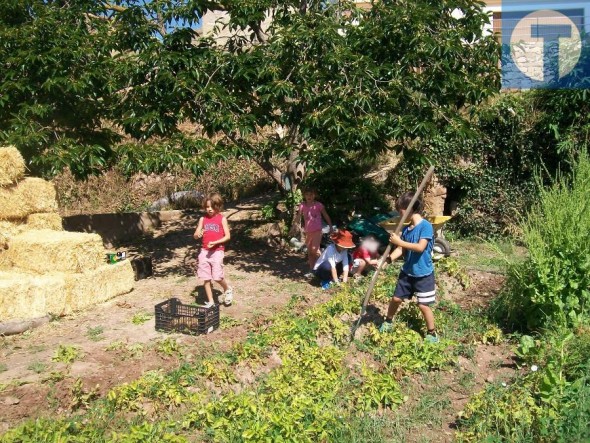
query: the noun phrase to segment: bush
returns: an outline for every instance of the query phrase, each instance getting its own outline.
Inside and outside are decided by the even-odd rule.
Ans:
[[[587,153],[583,152],[575,165],[571,180],[559,176],[549,189],[541,189],[538,202],[528,214],[523,224],[523,241],[528,250],[528,255],[524,262],[509,266],[506,288],[495,304],[496,312],[512,326],[527,330],[543,329],[549,326],[577,326],[588,316],[588,307],[590,303],[590,256],[587,249],[590,239],[590,204],[587,193],[590,188],[590,159]]]
[[[460,415],[459,423],[458,441],[469,442],[500,442],[504,441],[519,442],[578,442],[587,441],[590,436],[590,425],[588,421],[590,410],[590,360],[588,352],[590,348],[590,334],[588,329],[582,328],[573,333],[567,330],[552,331],[535,340],[532,347],[520,347],[521,357],[529,369],[508,385],[490,385],[483,391],[472,397]]]

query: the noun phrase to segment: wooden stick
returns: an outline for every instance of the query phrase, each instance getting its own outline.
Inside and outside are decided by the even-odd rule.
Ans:
[[[368,287],[362,306],[360,315],[358,320],[351,332],[351,343],[354,339],[354,336],[360,324],[362,318],[366,312],[366,308],[373,290],[380,271],[388,256],[390,255],[392,245],[390,242],[384,253],[380,259]],[[404,224],[412,212],[412,208],[427,184],[430,180],[434,172],[434,166],[431,166],[427,172],[409,204],[407,209],[401,218],[394,232],[399,235]]]

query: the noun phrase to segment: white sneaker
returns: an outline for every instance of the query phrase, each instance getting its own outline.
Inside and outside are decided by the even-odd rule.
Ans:
[[[218,296],[218,303],[220,304],[224,304],[225,298],[225,294],[223,293]]]
[[[233,289],[232,287],[228,287],[228,288],[223,295],[224,299],[224,302],[225,306],[229,306],[232,304],[233,300]]]
[[[205,302],[203,306],[208,309],[213,307],[215,304],[216,303],[212,302],[206,301],[208,302]]]

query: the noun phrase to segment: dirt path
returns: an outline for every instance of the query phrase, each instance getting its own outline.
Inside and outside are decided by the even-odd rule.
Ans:
[[[204,297],[194,273],[197,244],[192,236],[197,222],[197,215],[167,223],[151,236],[127,245],[121,245],[120,249],[153,254],[155,277],[138,281],[133,291],[81,313],[63,318],[18,336],[0,338],[0,385],[0,433],[23,419],[53,412],[61,413],[69,410],[75,382],[80,379],[85,390],[97,389],[97,395],[103,395],[115,385],[136,379],[147,370],[172,368],[178,366],[178,358],[157,350],[158,344],[171,336],[191,351],[183,357],[187,361],[199,355],[227,349],[236,341],[245,338],[249,323],[270,316],[289,301],[293,295],[323,297],[321,291],[301,278],[304,261],[301,255],[269,248],[264,239],[252,237],[251,232],[266,222],[259,218],[261,200],[254,199],[225,210],[233,236],[226,255],[226,275],[235,289],[235,303],[230,307],[221,306],[222,329],[205,336],[170,335],[155,331],[153,313],[155,304],[175,296],[188,303],[203,302]],[[72,364],[52,361],[60,346],[77,348],[80,355]],[[150,318],[142,324],[133,324],[142,318]],[[221,294],[217,287],[215,295]],[[224,323],[232,328],[223,328]]]

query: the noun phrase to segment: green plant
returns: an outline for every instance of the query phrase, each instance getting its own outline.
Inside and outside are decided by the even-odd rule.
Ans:
[[[53,371],[43,379],[43,382],[57,383],[58,382],[64,380],[66,376],[67,375],[60,371]]]
[[[118,340],[109,344],[105,349],[107,351],[116,351],[124,349],[126,347],[126,343],[120,340]]]
[[[437,271],[441,271],[454,278],[457,279],[463,288],[463,289],[467,289],[471,283],[470,278],[466,271],[459,263],[455,258],[449,257],[445,257],[435,262],[435,267]]]
[[[3,363],[0,363],[0,373],[3,372],[7,371],[8,369],[7,365]]]
[[[102,335],[104,331],[104,329],[102,326],[98,326],[93,328],[88,328],[86,334],[89,339],[93,341],[99,341],[105,339]]]
[[[528,336],[521,337],[518,353],[526,367],[510,384],[488,386],[485,390],[473,396],[460,415],[458,441],[477,442],[486,439],[497,441],[531,442],[540,441],[585,441],[590,434],[587,419],[581,417],[588,411],[590,355],[590,333],[586,328],[573,331],[563,330],[553,331],[536,340]]]
[[[380,333],[377,327],[373,325],[370,326],[365,343],[370,351],[391,370],[397,370],[403,373],[422,372],[433,369],[446,367],[451,365],[455,359],[454,355],[446,350],[448,346],[452,343],[443,338],[438,344],[425,343],[421,335],[396,321],[392,332]]]
[[[89,390],[84,389],[81,378],[77,378],[72,386],[71,391],[71,401],[70,406],[72,410],[83,408],[85,409],[89,407],[91,401],[97,398],[99,390],[99,385],[97,385],[93,388]]]
[[[273,220],[277,218],[278,216],[278,208],[277,210],[278,201],[272,201],[272,202],[265,204],[261,209],[261,214],[263,219],[266,220]]]
[[[461,373],[457,382],[464,392],[470,392],[472,387],[475,385],[475,374],[472,372],[468,372],[466,371]]]
[[[33,362],[26,368],[28,369],[38,374],[39,374],[45,371],[47,366],[45,363],[41,362]]]
[[[82,355],[81,351],[77,347],[68,345],[59,345],[59,346],[54,355],[52,360],[56,362],[71,363],[81,357]]]
[[[355,399],[356,405],[362,410],[371,410],[380,407],[392,407],[403,403],[404,399],[401,393],[397,382],[391,373],[380,373],[372,370],[364,364],[361,369],[362,379],[360,388],[357,392]]]
[[[140,325],[143,324],[151,319],[154,315],[153,313],[143,312],[139,312],[135,314],[134,314],[132,318],[132,323],[136,325]]]
[[[223,314],[220,318],[220,325],[219,327],[221,330],[228,329],[241,325],[242,323],[238,320],[232,317],[224,315]]]
[[[182,356],[182,349],[176,339],[170,338],[166,338],[166,339],[158,342],[156,346],[157,352],[170,356],[176,355],[180,357]]]
[[[536,330],[550,327],[575,326],[584,322],[588,317],[588,307],[590,303],[590,257],[585,246],[590,240],[590,205],[587,198],[587,191],[590,185],[590,156],[583,151],[575,164],[572,178],[558,177],[549,189],[540,189],[539,201],[528,214],[523,222],[523,241],[528,250],[528,254],[524,262],[509,266],[506,288],[495,303],[496,314],[512,327],[527,330]]]
[[[138,343],[133,343],[135,344],[131,344],[126,347],[126,353],[125,358],[133,358],[131,359],[139,358],[142,356],[145,348],[142,344]]]

